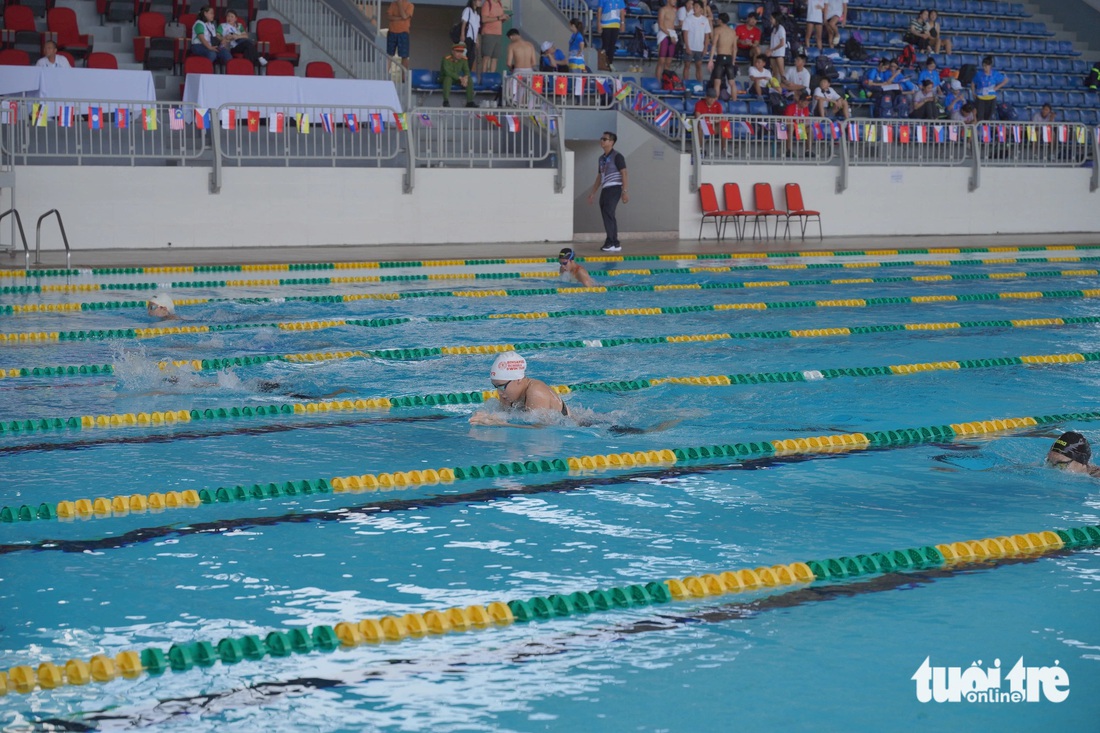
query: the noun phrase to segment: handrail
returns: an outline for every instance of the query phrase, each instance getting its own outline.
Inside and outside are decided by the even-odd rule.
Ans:
[[[30,261],[29,260],[30,255],[28,246],[23,227],[19,213],[14,207],[0,214],[0,221],[10,214],[14,214],[15,220],[18,226],[19,233],[21,238],[25,253],[25,269],[29,270]]]
[[[42,221],[51,215],[55,215],[59,226],[66,252],[66,269],[71,269],[71,250],[67,236],[59,210],[55,208],[48,211],[39,217],[36,226],[36,240],[35,263],[37,265],[41,264],[40,255],[41,235]]]
[[[1090,192],[1095,192],[1100,186],[1100,127],[1096,127],[1092,132],[1092,159],[1093,163],[1090,181]]]

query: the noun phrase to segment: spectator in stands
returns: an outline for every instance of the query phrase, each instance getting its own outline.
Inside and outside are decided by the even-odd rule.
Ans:
[[[804,48],[808,51],[811,46],[811,37],[815,38],[819,54],[823,51],[822,40],[822,36],[824,20],[824,15],[827,3],[826,0],[810,0],[807,7],[806,24],[806,32]]]
[[[811,97],[808,91],[796,93],[794,101],[787,105],[784,111],[784,116],[798,118],[806,118],[811,116],[810,105]],[[786,157],[792,157],[792,148],[794,135],[793,131],[788,131],[786,142]],[[813,157],[811,147],[810,134],[804,136],[805,142],[805,156]],[[800,122],[796,122],[796,124],[805,124]]]
[[[694,64],[696,81],[703,82],[702,65],[703,57],[711,45],[711,26],[704,13],[704,3],[693,3],[693,14],[684,19],[683,30],[685,41],[685,50],[683,80],[688,80],[690,64]]]
[[[940,80],[940,73],[937,67],[936,59],[930,55],[926,59],[923,71],[919,72],[916,82],[918,86],[922,86],[926,79],[931,79],[935,85],[939,86]]]
[[[994,70],[994,61],[992,56],[987,56],[982,59],[981,70],[977,72],[972,83],[972,89],[976,98],[977,119],[983,121],[994,119],[997,102],[997,94],[1007,83],[1007,77],[1001,72]]]
[[[931,28],[929,21],[929,10],[921,10],[916,17],[911,20],[907,33],[904,34],[903,39],[906,43],[914,46],[917,50],[924,51],[928,50],[932,43]]]
[[[541,54],[539,61],[539,71],[568,73],[569,67],[565,53],[559,49],[557,49],[551,41],[544,41],[540,46]]]
[[[558,258],[560,275],[567,278],[571,278],[575,280],[585,287],[596,287],[596,283],[584,267],[575,261],[575,254],[572,248],[566,247],[559,252]]]
[[[55,68],[72,68],[67,58],[63,56],[58,56],[58,50],[56,42],[48,39],[43,46],[43,51],[44,55],[36,62],[36,67]]]
[[[229,47],[220,45],[214,21],[214,9],[208,5],[201,8],[192,29],[190,54],[205,57],[213,62],[218,61],[225,63],[232,57]]]
[[[224,22],[218,26],[218,35],[222,40],[222,45],[227,45],[231,53],[239,53],[255,65],[266,66],[267,60],[259,55],[256,45],[234,11],[227,10],[224,17]]]
[[[509,42],[506,61],[507,68],[515,75],[532,75],[538,64],[539,55],[533,44],[522,37],[518,29],[513,28],[508,31],[507,37]]]
[[[937,101],[940,95],[938,87],[929,79],[925,79],[922,83],[920,89],[913,94],[912,110],[909,116],[915,119],[935,120],[939,118],[939,114]]]
[[[581,21],[576,18],[572,18],[569,23],[572,33],[570,37],[568,59],[569,71],[573,73],[583,73],[588,70],[584,57],[584,51],[585,43],[583,34]]]
[[[1056,116],[1050,103],[1044,103],[1039,111],[1035,112],[1032,117],[1032,122],[1037,123],[1048,124],[1056,122]]]
[[[600,207],[606,234],[605,244],[601,247],[601,251],[610,252],[621,251],[617,228],[616,209],[620,201],[625,205],[629,202],[627,169],[625,159],[620,152],[614,150],[614,146],[617,141],[617,134],[606,130],[599,139],[603,154],[598,161],[598,169],[594,184],[587,199],[590,205],[594,202],[597,190],[600,192]]]
[[[818,84],[818,88],[814,90],[813,95],[817,116],[841,118],[847,120],[850,116],[850,110],[847,100],[840,96],[836,90],[832,89],[830,80],[826,77],[820,77]]]
[[[785,58],[788,48],[788,44],[786,36],[786,31],[781,22],[783,14],[780,10],[772,14],[772,30],[770,44],[768,50],[768,55],[771,59],[772,71],[776,78],[785,78]]]
[[[965,124],[974,124],[977,120],[976,108],[974,104],[970,102],[965,102],[951,117],[952,121],[959,122]]]
[[[694,11],[694,0],[679,0],[678,5],[675,28],[678,32],[682,32],[683,24],[687,17],[693,15]]]
[[[613,62],[616,50],[617,41],[622,28],[625,24],[627,12],[624,0],[600,0],[598,12],[599,16],[598,29],[601,35],[601,49],[604,57],[607,70],[614,71]]]
[[[708,86],[706,90],[706,96],[696,102],[694,109],[694,116],[699,117],[703,115],[716,115],[725,113],[724,107],[718,99],[718,92],[716,87]]]
[[[944,104],[947,117],[954,120],[966,101],[965,95],[960,82],[956,79],[951,79],[948,85],[948,92]]]
[[[737,97],[737,89],[735,83],[738,71],[734,61],[737,39],[736,35],[729,25],[729,14],[720,12],[712,35],[710,57],[708,64],[710,84],[721,93],[721,85],[725,83],[729,99],[735,101]]]
[[[386,42],[387,56],[392,58],[395,54],[399,56],[405,69],[409,69],[410,35],[411,21],[414,11],[414,4],[408,0],[391,0],[387,10],[388,30]]]
[[[951,54],[953,50],[953,44],[951,39],[942,37],[940,24],[937,11],[933,9],[929,11],[929,20],[930,34],[932,38],[932,52],[938,55],[942,52],[946,54]]]
[[[781,83],[784,95],[790,99],[797,100],[803,91],[808,98],[811,92],[811,77],[810,72],[806,67],[807,58],[805,53],[801,52],[794,58],[794,67],[786,70],[785,77]]]
[[[496,72],[502,45],[503,22],[507,20],[509,16],[505,13],[500,0],[482,0],[480,11],[481,18],[479,48],[481,56],[481,72]]]
[[[466,56],[466,44],[455,44],[452,48],[451,54],[443,58],[440,71],[440,82],[442,87],[443,101],[442,106],[450,108],[450,96],[452,84],[457,84],[465,89],[466,107],[476,107],[474,100],[474,85],[470,75],[471,71]]]
[[[461,15],[461,38],[467,49],[467,59],[470,64],[476,64],[478,57],[478,45],[481,22],[480,10],[483,0],[467,0],[466,6]]]
[[[760,45],[761,35],[761,30],[758,26],[758,15],[753,11],[746,18],[744,23],[737,26],[735,32],[737,39],[737,57],[750,62],[761,53]]]
[[[866,71],[861,80],[861,87],[865,93],[872,101],[872,116],[879,116],[879,106],[883,93],[883,86],[890,77],[889,65],[891,61],[886,57],[879,57],[876,68]]]
[[[147,302],[147,312],[149,316],[163,320],[178,320],[178,316],[175,313],[175,308],[173,300],[169,296],[162,294],[158,294],[150,298]]]
[[[830,46],[835,47],[840,45],[840,26],[846,24],[848,4],[846,0],[827,0],[825,12],[825,32]]]
[[[666,4],[659,9],[657,16],[657,60],[655,72],[656,78],[660,80],[665,69],[670,69],[675,55],[678,36],[676,29],[676,11],[675,0],[666,0]]]
[[[755,60],[753,66],[749,69],[748,74],[750,82],[748,93],[759,98],[765,98],[768,93],[770,84],[773,78],[771,71],[767,67],[767,57],[760,55]]]

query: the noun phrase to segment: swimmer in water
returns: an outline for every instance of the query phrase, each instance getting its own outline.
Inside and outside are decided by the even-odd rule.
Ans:
[[[573,249],[566,247],[559,252],[558,259],[560,270],[560,274],[570,276],[585,287],[596,287],[596,284],[585,268],[575,261],[575,254]]]
[[[1046,459],[1047,465],[1073,473],[1087,474],[1093,477],[1100,477],[1100,466],[1090,465],[1091,453],[1091,448],[1086,438],[1078,432],[1066,432],[1056,440],[1047,453]]]
[[[147,313],[152,317],[162,320],[178,320],[179,318],[175,313],[173,300],[166,295],[160,294],[151,297],[147,302]]]

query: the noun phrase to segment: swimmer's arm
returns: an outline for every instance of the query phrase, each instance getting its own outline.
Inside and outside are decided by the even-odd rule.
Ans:
[[[531,429],[539,429],[545,426],[534,424],[514,424],[509,422],[502,416],[482,411],[479,411],[470,416],[469,422],[473,425],[484,426],[505,426],[514,428]]]
[[[1100,478],[1100,466],[1097,466],[1089,464],[1087,470],[1088,475],[1095,478]]]
[[[596,283],[584,267],[578,267],[577,272],[578,279],[583,286],[588,287],[596,287]]]

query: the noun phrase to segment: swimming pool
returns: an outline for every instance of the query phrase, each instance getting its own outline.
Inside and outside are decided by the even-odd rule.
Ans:
[[[0,671],[123,654],[117,680],[9,693],[0,699],[3,724],[19,730],[50,727],[318,730],[552,730],[595,725],[614,730],[915,730],[1034,729],[1054,723],[1089,730],[1099,713],[1098,550],[1048,547],[977,562],[897,560],[918,566],[800,583],[801,562],[1100,524],[1098,484],[1040,466],[1052,438],[1071,428],[1093,435],[1100,305],[1093,249],[589,261],[602,292],[574,292],[546,262],[235,272],[84,272],[2,280],[5,340],[0,346],[0,441],[10,522],[0,522]],[[539,430],[470,427],[468,417],[486,396],[489,363],[507,345],[526,355],[530,376],[571,388],[565,402],[591,426],[562,421]],[[1043,666],[1064,669],[1070,694],[1063,702],[921,703],[913,680],[927,657],[932,667]],[[653,582],[783,564],[789,568],[752,575],[767,587],[667,601]],[[153,323],[139,307],[154,284],[170,284],[182,320]],[[341,646],[342,622],[389,618],[361,629],[405,639]],[[126,650],[136,651],[146,667],[125,678]],[[983,420],[1048,416],[1012,429]],[[707,446],[734,446],[733,455],[696,456]],[[917,438],[898,429],[958,426]],[[180,670],[158,673],[152,648]],[[485,606],[443,619],[432,611]],[[472,627],[434,635],[432,623]],[[828,449],[814,436],[844,436]],[[620,435],[620,426],[659,431]],[[82,310],[34,310],[76,303]]]

